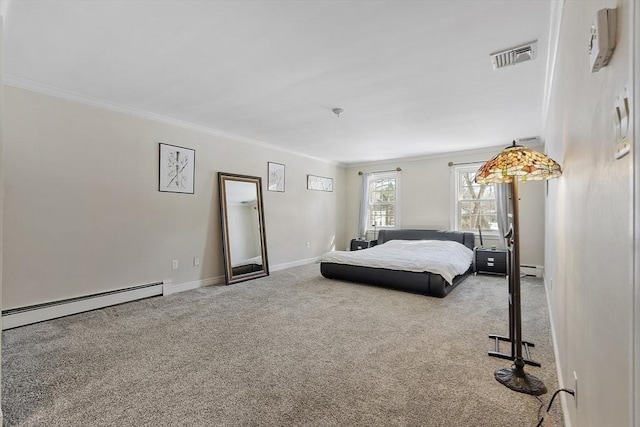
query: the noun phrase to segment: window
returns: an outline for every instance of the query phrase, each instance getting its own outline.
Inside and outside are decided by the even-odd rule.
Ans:
[[[477,232],[479,228],[484,232],[493,233],[498,232],[498,225],[495,189],[493,184],[479,184],[474,181],[476,173],[482,163],[475,165],[468,165],[457,167],[453,169],[453,187],[452,220],[455,229],[459,231],[470,231]]]
[[[368,180],[367,191],[367,214],[366,231],[374,231],[379,229],[399,227],[399,172],[386,172],[384,173],[371,173]]]

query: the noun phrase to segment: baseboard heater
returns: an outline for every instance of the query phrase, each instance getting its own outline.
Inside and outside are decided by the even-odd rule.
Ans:
[[[163,294],[163,281],[154,283],[130,287],[122,289],[83,296],[6,310],[2,310],[2,330],[4,330],[39,322],[110,306]]]

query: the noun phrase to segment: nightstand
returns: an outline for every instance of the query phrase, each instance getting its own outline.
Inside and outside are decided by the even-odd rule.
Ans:
[[[507,249],[495,249],[491,248],[475,247],[474,250],[474,273],[487,273],[503,275],[508,275],[508,253]]]
[[[350,249],[352,251],[359,250],[369,248],[377,245],[377,240],[367,240],[357,239],[353,239],[351,240]]]

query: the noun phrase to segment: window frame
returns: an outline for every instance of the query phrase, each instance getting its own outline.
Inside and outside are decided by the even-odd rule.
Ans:
[[[367,188],[366,192],[367,204],[367,210],[366,214],[367,222],[365,226],[365,233],[370,233],[385,229],[392,229],[401,228],[400,213],[400,193],[401,181],[400,177],[401,175],[399,171],[388,171],[386,172],[371,172],[367,179]],[[379,225],[374,228],[369,220],[371,210],[370,195],[371,195],[369,190],[371,181],[375,180],[388,179],[391,178],[395,178],[395,191],[394,214],[394,226],[383,226]]]
[[[477,237],[478,233],[478,230],[461,230],[461,213],[460,202],[466,200],[460,200],[459,194],[461,174],[467,172],[477,172],[479,168],[484,164],[482,162],[451,166],[451,171],[452,175],[451,180],[451,200],[450,223],[453,230],[458,231],[473,232]],[[483,236],[499,236],[499,230],[482,229]],[[494,186],[493,193],[493,198],[476,199],[479,201],[493,201],[495,204],[497,213],[496,191],[494,184],[489,184]]]

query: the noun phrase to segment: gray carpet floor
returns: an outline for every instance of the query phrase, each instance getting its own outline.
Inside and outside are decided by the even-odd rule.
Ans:
[[[214,286],[162,297],[152,298],[5,331],[2,340],[2,404],[6,426],[474,426],[536,426],[541,402],[537,398],[509,390],[494,379],[494,370],[510,366],[511,362],[486,356],[493,344],[486,335],[507,332],[507,286],[505,278],[472,275],[443,300],[377,287],[325,279],[319,273],[319,265],[308,265],[274,273],[268,277],[229,286]],[[550,392],[540,398],[545,404],[558,386],[544,288],[541,279],[522,278],[524,338],[535,343],[531,356],[542,364],[542,368],[526,367],[527,371],[544,381]],[[562,425],[558,398],[551,413],[556,426]]]

